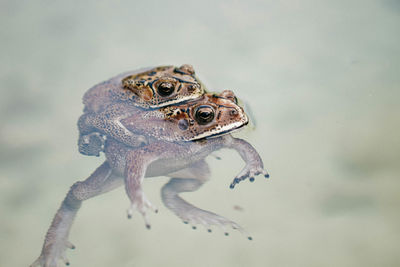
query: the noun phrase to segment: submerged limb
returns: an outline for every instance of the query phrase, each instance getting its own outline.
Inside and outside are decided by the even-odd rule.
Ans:
[[[208,180],[210,173],[207,163],[203,159],[190,167],[181,171],[168,175],[173,178],[168,183],[164,185],[161,191],[162,200],[166,207],[174,213],[186,223],[191,225],[194,230],[197,225],[202,225],[211,233],[211,227],[215,226],[221,229],[227,234],[227,228],[236,229],[243,233],[245,233],[244,229],[239,225],[233,221],[212,212],[198,208],[181,198],[178,194],[185,192],[192,192],[197,190]]]
[[[106,138],[105,136],[97,132],[93,132],[86,135],[83,135],[79,136],[78,143],[78,148],[80,153],[84,155],[91,156],[100,156],[100,152],[104,151],[104,149]]]
[[[147,218],[147,210],[150,209],[157,213],[158,211],[156,207],[148,200],[142,188],[142,183],[145,176],[146,170],[149,164],[157,159],[157,156],[153,156],[145,149],[141,150],[136,150],[127,154],[125,172],[125,186],[126,192],[131,202],[131,204],[127,211],[128,218],[131,218],[136,209],[143,217],[147,228],[150,229],[150,224]]]
[[[147,144],[147,140],[144,136],[136,134],[128,130],[121,122],[121,120],[127,117],[131,114],[129,107],[122,106],[124,107],[122,109],[119,105],[115,105],[102,112],[98,113],[86,113],[81,116],[78,121],[78,126],[80,134],[80,139],[89,134],[93,132],[99,132],[107,136],[115,139],[131,147],[139,147]],[[79,143],[85,143],[80,141]],[[80,149],[81,151],[81,144]]]
[[[91,113],[85,113],[81,115],[78,121],[79,138],[78,139],[78,149],[81,154],[89,156],[100,156],[100,152],[104,151],[104,147],[106,138],[106,136],[96,131],[98,130],[92,126],[90,122]]]
[[[254,177],[261,174],[266,178],[269,178],[269,174],[264,168],[263,162],[260,156],[253,146],[243,139],[234,138],[230,135],[226,137],[226,147],[236,150],[240,154],[241,158],[245,161],[246,165],[234,179],[230,185],[230,188],[233,189],[235,185],[244,180],[249,179],[250,182],[253,182],[255,178]]]
[[[69,233],[75,217],[83,201],[109,191],[121,185],[123,180],[113,174],[109,164],[106,162],[99,167],[84,181],[75,183],[70,189],[53,219],[50,227],[47,232],[40,256],[31,266],[32,267],[40,266],[41,267],[57,267],[60,260],[64,261],[65,264],[69,264],[65,254],[67,248],[76,248],[68,240]]]

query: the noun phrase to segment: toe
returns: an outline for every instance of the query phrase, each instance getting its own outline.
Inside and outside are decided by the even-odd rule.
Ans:
[[[66,242],[66,246],[71,249],[75,249],[76,248],[75,245],[74,246],[71,242],[67,241]]]

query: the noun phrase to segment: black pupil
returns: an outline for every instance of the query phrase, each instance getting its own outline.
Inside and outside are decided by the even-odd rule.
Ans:
[[[172,94],[174,90],[174,85],[168,82],[162,82],[158,87],[158,93],[162,96],[168,96]]]
[[[212,121],[214,117],[214,113],[212,109],[207,107],[208,108],[201,108],[197,110],[196,114],[196,118],[199,124],[206,124]]]

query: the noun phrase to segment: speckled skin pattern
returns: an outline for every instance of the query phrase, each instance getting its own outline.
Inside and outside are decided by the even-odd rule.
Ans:
[[[238,152],[246,164],[242,170],[234,179],[230,186],[232,188],[238,183],[246,179],[253,181],[256,175],[263,174],[267,179],[268,175],[263,168],[263,162],[255,149],[243,139],[233,138],[230,134],[218,137],[194,142],[168,142],[155,140],[146,146],[138,148],[130,148],[115,140],[109,138],[106,143],[106,161],[87,179],[72,186],[56,214],[46,236],[40,257],[30,266],[57,267],[60,260],[68,263],[65,253],[67,248],[75,248],[68,240],[69,232],[75,217],[83,201],[112,190],[124,184],[131,204],[128,210],[128,219],[132,216],[133,211],[136,210],[142,214],[145,221],[146,227],[150,229],[147,210],[158,211],[146,197],[141,187],[144,177],[162,176],[160,175],[171,177],[170,181],[162,187],[161,194],[164,205],[194,229],[199,225],[206,227],[211,231],[211,227],[220,227],[228,236],[227,228],[236,229],[246,234],[243,228],[233,221],[214,213],[198,208],[179,197],[179,193],[196,191],[209,179],[210,171],[205,159],[209,154],[223,148],[233,149]]]
[[[191,65],[185,64],[179,67],[169,66],[161,66],[153,68],[146,68],[123,73],[96,85],[89,89],[83,96],[84,112],[92,112],[96,113],[104,110],[109,104],[117,102],[126,101],[135,106],[146,108],[157,108],[199,97],[204,93],[205,89],[204,87],[195,75],[195,71]],[[164,96],[159,94],[156,86],[163,82],[169,82],[173,85],[174,89],[171,94]]]
[[[136,147],[146,144],[147,140],[144,136],[134,134],[122,126],[120,120],[131,115],[139,109],[154,109],[198,98],[206,91],[204,87],[195,75],[195,71],[191,65],[185,64],[179,67],[169,66],[162,66],[134,71],[121,74],[97,85],[88,90],[83,97],[84,113],[78,121],[78,127],[80,132],[80,136],[78,142],[79,152],[85,155],[99,156],[99,153],[104,150],[105,132],[110,133],[109,129],[112,129],[111,137],[120,138],[122,142],[129,146]],[[113,108],[114,112],[109,108],[111,105],[118,106]],[[97,122],[102,120],[102,124]]]
[[[210,171],[205,159],[213,152],[223,148],[236,150],[244,161],[246,165],[233,180],[230,185],[232,189],[240,182],[247,179],[253,182],[255,176],[261,174],[268,178],[269,176],[264,169],[262,160],[256,150],[246,141],[231,136],[230,132],[247,125],[247,117],[242,109],[236,103],[236,99],[232,91],[225,91],[220,94],[206,94],[201,98],[188,102],[154,110],[145,110],[132,106],[134,112],[120,121],[121,125],[129,131],[135,132],[146,135],[147,143],[143,146],[135,147],[126,145],[120,135],[106,137],[104,148],[106,160],[96,171],[85,180],[74,184],[67,194],[55,216],[45,238],[40,257],[30,266],[57,267],[60,261],[70,265],[65,255],[67,248],[75,248],[68,240],[69,233],[75,217],[83,201],[104,193],[124,185],[130,202],[127,214],[130,219],[134,211],[138,211],[143,216],[147,229],[151,227],[148,218],[148,209],[157,212],[157,208],[148,200],[142,188],[144,177],[167,176],[172,179],[161,189],[163,204],[186,223],[191,224],[194,230],[199,224],[206,227],[211,231],[210,227],[220,227],[228,235],[226,228],[233,228],[245,233],[244,229],[234,222],[217,214],[196,207],[181,198],[179,194],[183,192],[189,192],[197,190],[209,179]],[[104,111],[118,109],[118,105],[109,105]],[[211,138],[195,139],[204,135]],[[122,107],[127,103],[118,103]],[[113,135],[111,129],[107,134]],[[186,141],[192,137],[194,141]]]
[[[84,125],[91,125],[91,128],[86,129],[80,127],[82,133],[89,133],[96,129],[102,129],[101,133],[133,147],[129,142],[130,135],[151,137],[160,140],[173,142],[178,141],[191,141],[230,131],[231,130],[248,124],[248,119],[242,108],[229,99],[234,95],[231,91],[226,90],[219,94],[206,94],[199,98],[182,104],[170,106],[153,110],[145,110],[126,104],[116,104],[112,105],[105,111],[99,115],[91,116],[85,116]],[[119,121],[125,127],[117,127],[113,124],[106,124],[107,118],[112,117],[121,117],[125,114],[130,114],[132,115]],[[206,123],[199,123],[195,117],[204,110],[209,111],[212,117],[210,121]]]

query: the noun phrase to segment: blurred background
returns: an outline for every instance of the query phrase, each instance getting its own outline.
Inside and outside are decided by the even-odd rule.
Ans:
[[[72,266],[361,266],[399,266],[400,208],[400,105],[400,2],[395,0],[373,1],[157,1],[4,1],[0,2],[0,95],[0,266],[28,266],[39,255],[46,230],[70,186],[76,181],[84,179],[105,159],[80,155],[77,149],[77,120],[83,109],[81,97],[88,88],[121,72],[161,64],[192,64],[201,80],[212,90],[232,89],[246,104],[246,110],[251,114],[256,126],[235,135],[251,142],[261,155],[271,176],[268,181],[259,176],[254,183],[244,182],[231,191],[228,186],[243,164],[237,153],[228,149],[217,153],[223,160],[208,159],[212,172],[212,179],[197,192],[184,194],[184,198],[202,208],[216,212],[237,222],[250,232],[255,240],[249,242],[244,235],[234,231],[227,237],[217,229],[210,234],[204,229],[192,230],[162,205],[159,190],[168,178],[147,179],[143,185],[148,198],[160,208],[159,214],[150,214],[152,229],[148,231],[138,213],[131,221],[125,218],[129,202],[122,188],[85,202],[72,229],[70,239],[78,249],[66,252]]]

